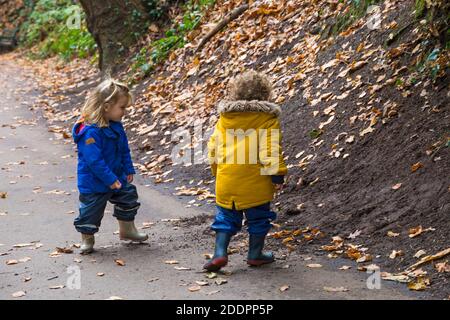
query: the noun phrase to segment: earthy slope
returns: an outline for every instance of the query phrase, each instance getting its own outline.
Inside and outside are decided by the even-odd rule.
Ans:
[[[367,15],[334,37],[322,31],[336,19],[337,13],[348,9],[343,5],[324,1],[314,3],[292,0],[273,2],[269,6],[257,1],[239,18],[218,34],[196,55],[193,49],[212,26],[206,22],[215,22],[244,1],[219,1],[205,19],[205,23],[191,36],[193,43],[175,51],[137,90],[137,102],[126,121],[137,161],[143,175],[181,195],[197,196],[189,205],[200,206],[206,201],[212,203],[213,182],[206,164],[172,165],[171,152],[178,143],[170,140],[175,130],[193,130],[194,121],[201,122],[205,135],[194,139],[193,144],[204,144],[208,138],[207,130],[213,126],[217,116],[215,109],[216,102],[224,97],[226,85],[231,77],[246,68],[261,70],[272,76],[276,89],[275,101],[281,104],[284,111],[282,118],[285,157],[290,169],[287,185],[275,202],[280,215],[279,228],[273,235],[283,250],[319,250],[317,246],[304,245],[329,243],[332,236],[339,236],[346,241],[334,237],[333,246],[325,247],[332,257],[343,255],[369,263],[370,258],[385,271],[400,272],[419,259],[412,257],[421,249],[430,255],[450,247],[449,137],[449,96],[448,51],[440,49],[438,40],[430,36],[425,23],[410,23],[415,1],[386,1],[381,4],[382,16],[381,30],[366,27]],[[60,84],[48,94],[55,96],[63,95],[67,87],[82,93],[74,82],[93,79],[76,73],[77,64],[61,67],[54,76]],[[425,269],[431,277],[431,287],[440,298],[449,296],[448,272],[437,272],[431,263]],[[54,105],[49,118],[71,121],[77,114],[66,108],[64,113],[55,113],[61,105]],[[384,45],[388,37],[404,27],[408,27],[389,45]],[[409,229],[421,227],[416,230],[417,236],[409,237]],[[432,77],[429,71],[438,67],[437,76]],[[71,78],[64,76],[69,70],[75,76]],[[427,60],[422,71],[419,63]],[[402,252],[389,257],[393,250]],[[352,239],[344,239],[352,233]]]

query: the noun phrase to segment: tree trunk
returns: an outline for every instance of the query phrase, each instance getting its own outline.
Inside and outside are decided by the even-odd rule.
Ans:
[[[86,14],[87,24],[89,31],[93,36],[98,46],[99,54],[99,66],[104,76],[111,75],[115,73],[117,65],[122,61],[130,46],[134,44],[148,23],[148,16],[147,12],[142,4],[141,0],[79,0]]]

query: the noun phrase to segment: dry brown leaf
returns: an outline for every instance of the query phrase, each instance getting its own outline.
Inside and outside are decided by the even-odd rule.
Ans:
[[[418,162],[414,164],[411,167],[411,172],[413,173],[417,171],[419,169],[425,166],[420,162]]]
[[[17,298],[22,297],[26,295],[26,292],[22,291],[19,291],[12,294],[12,296],[13,298]]]
[[[117,265],[121,266],[125,266],[125,264],[126,264],[124,260],[118,259],[116,259],[114,260]]]
[[[54,286],[50,286],[49,289],[55,290],[64,288],[66,286],[62,285],[56,285]]]
[[[322,265],[320,264],[308,264],[307,267],[312,268],[322,268]]]
[[[411,271],[421,265],[434,260],[442,258],[445,256],[450,254],[450,248],[448,248],[439,252],[434,255],[424,257],[418,262],[407,268],[406,271]]]
[[[323,287],[324,290],[328,292],[348,292],[349,290],[348,288],[342,287]]]
[[[387,234],[388,237],[397,237],[401,234],[400,233],[396,233],[392,231],[388,231]]]
[[[225,284],[229,281],[223,278],[219,278],[215,280],[215,282],[218,286],[219,285]]]
[[[396,257],[404,255],[403,251],[401,250],[398,251],[394,250],[393,250],[389,256],[390,259],[395,259]]]
[[[427,253],[426,252],[425,250],[420,250],[418,251],[417,251],[414,255],[415,258],[419,258]]]
[[[402,185],[402,183],[398,183],[392,186],[393,191],[394,190],[398,190]]]
[[[278,289],[282,292],[283,292],[289,289],[291,287],[288,285],[284,285],[282,286]]]
[[[197,285],[196,286],[192,286],[187,289],[191,292],[195,292],[201,290],[201,286]]]
[[[440,273],[446,272],[446,273],[450,272],[450,264],[448,264],[448,261],[444,261],[446,262],[436,263],[435,266],[436,270]]]
[[[408,234],[409,232],[409,237],[412,238],[413,238],[419,235],[423,232],[423,230],[422,226],[417,226],[419,227],[411,228],[410,227]]]

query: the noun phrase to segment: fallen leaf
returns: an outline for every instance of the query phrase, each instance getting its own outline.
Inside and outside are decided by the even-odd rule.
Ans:
[[[419,277],[414,281],[412,281],[407,284],[409,285],[407,285],[410,290],[419,291],[425,290],[430,284],[430,280],[428,278],[424,277]]]
[[[406,271],[410,271],[416,268],[421,265],[434,260],[439,259],[449,254],[450,254],[450,248],[448,248],[439,252],[434,255],[424,257],[418,262],[407,268]]]
[[[288,285],[284,285],[282,286],[278,289],[282,292],[283,292],[289,289],[291,287]]]
[[[205,281],[195,281],[197,285],[201,286],[205,286],[209,285],[209,282]]]
[[[12,297],[17,298],[22,297],[26,295],[26,292],[22,291],[19,291],[14,293],[13,292]]]
[[[187,289],[191,292],[195,292],[201,290],[201,286],[197,285],[195,286],[190,287]]]
[[[363,136],[374,131],[374,128],[371,126],[369,126],[369,127],[360,132],[360,136]]]
[[[446,272],[446,273],[450,272],[450,264],[448,264],[448,261],[447,261],[440,263],[436,263],[435,267],[438,272],[441,273]]]
[[[402,250],[396,251],[397,250],[393,250],[389,256],[390,259],[395,259],[395,258],[404,254]]]
[[[397,237],[401,234],[400,233],[396,233],[392,231],[388,231],[387,234],[388,237]]]
[[[392,187],[393,190],[398,190],[402,185],[402,183],[398,183],[393,186]]]
[[[7,192],[0,192],[0,198],[2,199],[6,199],[7,197]]]
[[[177,266],[173,268],[177,269],[175,270],[182,271],[187,270],[191,270],[191,268],[187,267],[179,267]]]
[[[207,295],[210,295],[215,294],[221,291],[219,290],[213,290],[215,291],[208,292]]]
[[[60,253],[72,254],[73,252],[74,251],[70,248],[66,248],[56,247],[57,252]]]
[[[423,230],[422,226],[417,226],[419,227],[411,228],[409,230],[409,237],[412,238],[413,238],[419,235],[423,232]]]
[[[96,274],[98,275],[96,276],[102,277],[106,274],[102,272],[100,272]]]
[[[16,244],[12,246],[15,248],[21,248],[30,246],[34,246],[34,244],[32,243],[22,243],[20,244]]]
[[[55,290],[64,288],[66,286],[62,285],[57,285],[55,286],[50,286],[49,289]]]
[[[416,258],[419,258],[425,254],[426,254],[426,251],[424,250],[420,250],[418,251],[414,254],[415,259]]]
[[[121,266],[125,266],[125,261],[120,259],[116,259],[114,260],[117,265]]]
[[[361,231],[360,230],[356,230],[356,231],[350,234],[347,238],[350,239],[354,239],[361,234]]]
[[[6,265],[14,265],[20,263],[16,260],[7,260],[6,263]]]
[[[409,281],[410,279],[407,275],[403,274],[396,274],[394,275],[386,272],[382,272],[380,275],[383,280],[393,281],[405,283]]]
[[[339,270],[346,270],[351,269],[351,266],[347,266],[345,265],[341,267],[340,266]]]
[[[215,280],[215,282],[218,286],[219,285],[225,284],[229,281],[223,278],[219,278]]]
[[[168,260],[163,263],[168,264],[170,264],[171,265],[180,263],[176,260]]]
[[[423,167],[423,164],[420,162],[418,162],[414,164],[411,167],[411,172],[413,173],[417,171],[418,169]]]
[[[328,292],[348,292],[349,290],[348,288],[342,287],[323,287],[324,290]]]
[[[308,264],[307,267],[312,268],[320,268],[323,266],[320,264]]]

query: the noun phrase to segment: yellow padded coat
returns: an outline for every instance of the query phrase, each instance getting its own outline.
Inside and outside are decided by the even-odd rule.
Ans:
[[[219,206],[230,209],[234,208],[240,210],[258,206],[273,200],[275,190],[271,179],[271,175],[287,175],[287,168],[283,159],[281,147],[281,131],[278,117],[281,113],[281,108],[276,104],[265,101],[255,101],[221,101],[218,105],[219,119],[208,143],[208,157],[212,173],[216,178],[216,202]]]

